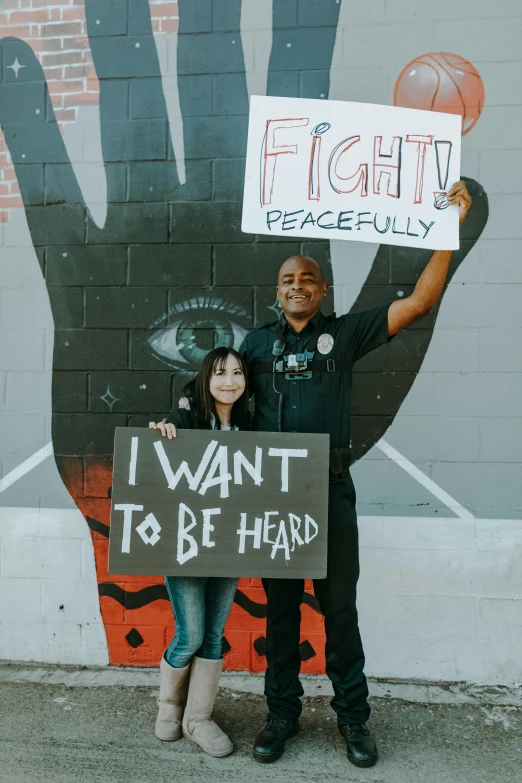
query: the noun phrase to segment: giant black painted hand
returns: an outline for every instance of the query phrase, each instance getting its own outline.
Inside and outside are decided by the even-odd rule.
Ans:
[[[170,138],[166,106],[147,0],[86,0],[87,23],[93,60],[100,82],[101,137],[108,187],[108,208],[105,226],[99,229],[89,215],[55,119],[42,69],[30,47],[19,39],[2,39],[0,120],[15,167],[31,235],[47,284],[55,325],[53,384],[53,441],[58,468],[85,514],[93,507],[88,497],[105,495],[115,426],[146,424],[151,415],[166,414],[175,404],[180,383],[216,341],[237,346],[250,326],[274,318],[276,272],[282,260],[297,251],[316,257],[332,280],[328,243],[273,240],[242,234],[240,227],[248,105],[240,27],[241,0],[180,0],[177,60],[179,94],[184,126],[186,184],[180,184]],[[340,5],[332,3],[326,8],[312,0],[274,0],[272,49],[268,79],[268,94],[309,97],[328,94],[330,69]],[[436,318],[436,312],[358,365],[354,388],[354,447],[357,458],[366,452],[388,429],[413,383],[429,344]],[[396,297],[398,287],[408,294],[429,257],[429,251],[381,246],[355,308],[373,307]],[[466,182],[475,202],[464,226],[461,250],[454,255],[453,273],[479,236],[488,215],[484,190],[470,180]],[[379,403],[374,392],[376,382],[381,390]],[[9,68],[15,61],[24,67]]]

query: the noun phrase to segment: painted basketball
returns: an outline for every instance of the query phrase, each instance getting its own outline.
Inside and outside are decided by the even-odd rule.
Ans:
[[[458,114],[462,115],[462,135],[468,133],[479,119],[484,103],[484,87],[480,74],[471,63],[459,55],[442,52],[421,55],[414,59],[403,69],[396,82],[394,93],[394,105],[404,107]]]

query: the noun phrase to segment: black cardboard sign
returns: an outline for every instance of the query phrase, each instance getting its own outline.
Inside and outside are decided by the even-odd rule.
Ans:
[[[109,557],[109,574],[128,574],[206,576],[242,576],[284,578],[322,578],[326,577],[328,498],[329,435],[308,434],[191,430],[178,430],[177,438],[169,440],[156,431],[142,428],[116,428],[115,443]]]

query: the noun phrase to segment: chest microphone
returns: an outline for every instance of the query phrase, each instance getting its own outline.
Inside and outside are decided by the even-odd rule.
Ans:
[[[276,339],[273,346],[272,353],[273,356],[278,357],[282,355],[284,351],[285,347],[285,345],[284,341],[280,339]]]

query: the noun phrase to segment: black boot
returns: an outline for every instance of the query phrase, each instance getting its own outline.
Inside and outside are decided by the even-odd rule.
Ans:
[[[362,724],[347,724],[338,727],[347,745],[347,755],[350,762],[358,767],[371,767],[376,763],[378,756],[376,744],[368,729],[364,723]]]
[[[264,763],[268,763],[276,761],[283,755],[285,748],[285,741],[294,736],[299,732],[299,722],[272,718],[268,718],[267,724],[264,728],[256,737],[253,750],[253,756],[256,761]]]

